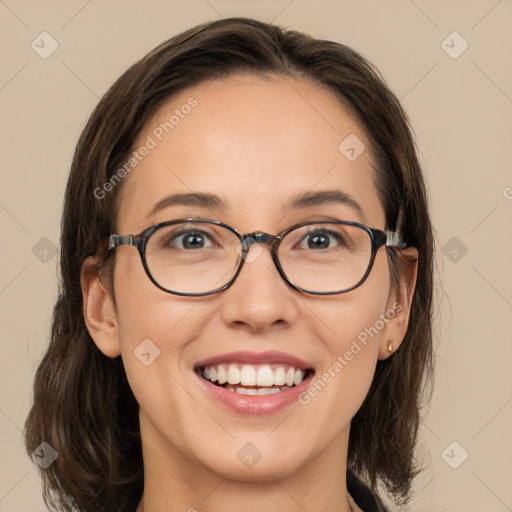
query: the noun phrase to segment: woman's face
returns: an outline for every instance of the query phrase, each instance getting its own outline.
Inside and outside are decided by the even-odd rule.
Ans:
[[[389,338],[394,338],[395,348],[403,338],[406,304],[396,306],[397,296],[391,288],[386,248],[379,248],[371,274],[361,286],[345,294],[313,297],[290,288],[276,271],[268,245],[252,245],[250,256],[233,285],[223,292],[203,297],[186,297],[169,294],[156,287],[146,275],[135,247],[117,247],[114,282],[117,307],[111,332],[94,337],[100,348],[110,356],[121,353],[132,390],[140,405],[141,429],[146,458],[177,461],[180,467],[226,475],[242,481],[284,477],[330,456],[338,458],[346,451],[350,422],[368,391],[378,359],[386,357]],[[219,220],[246,234],[258,231],[276,234],[295,224],[311,220],[349,220],[384,230],[384,212],[374,183],[367,137],[360,126],[328,90],[303,79],[277,78],[270,80],[243,75],[190,88],[172,98],[154,115],[138,138],[136,148],[153,145],[123,180],[116,233],[133,235],[159,222],[192,217]],[[231,364],[250,373],[268,364],[277,381],[295,370],[307,369],[306,380],[294,388],[265,395],[240,394],[209,383],[198,373],[206,366],[228,369]],[[340,192],[354,201],[310,201],[307,206],[290,207],[291,199],[320,192]],[[219,204],[191,201],[171,204],[152,211],[161,200],[173,194],[217,195]],[[350,147],[337,147],[350,135]]]

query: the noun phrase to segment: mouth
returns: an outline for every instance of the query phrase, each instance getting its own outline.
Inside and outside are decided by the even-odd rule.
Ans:
[[[195,363],[194,370],[201,386],[208,396],[216,403],[229,410],[238,414],[254,416],[277,413],[297,403],[299,395],[310,385],[312,377],[315,373],[313,365],[293,355],[275,351],[258,352],[238,351],[215,356]]]
[[[314,370],[310,368],[303,369],[289,364],[272,363],[260,364],[251,364],[227,361],[219,363],[200,366],[196,367],[196,373],[206,381],[232,392],[244,395],[265,395],[287,391],[299,385],[313,374]]]

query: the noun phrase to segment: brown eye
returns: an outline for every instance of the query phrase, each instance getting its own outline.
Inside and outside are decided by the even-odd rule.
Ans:
[[[326,230],[315,230],[310,232],[304,237],[299,245],[300,249],[327,249],[332,247],[336,245],[344,245],[344,242],[341,236],[337,233],[332,231]]]
[[[211,242],[210,238],[206,233],[198,231],[189,231],[185,232],[182,232],[176,235],[169,239],[167,245],[173,247],[180,249],[201,249],[207,246],[213,245]]]

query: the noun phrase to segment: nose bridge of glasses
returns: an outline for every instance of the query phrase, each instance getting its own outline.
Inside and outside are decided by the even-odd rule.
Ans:
[[[272,245],[276,237],[267,233],[261,232],[255,232],[251,233],[248,233],[242,236],[242,245],[244,250],[248,251],[251,245],[256,243],[261,244],[267,244]]]

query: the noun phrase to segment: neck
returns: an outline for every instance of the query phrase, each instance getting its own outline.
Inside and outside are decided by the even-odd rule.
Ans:
[[[296,470],[289,471],[288,474],[273,472],[271,468],[260,469],[257,479],[246,481],[238,480],[234,471],[224,475],[186,457],[166,440],[149,429],[141,430],[144,461],[144,471],[145,481],[144,494],[137,512],[181,511],[196,512],[239,512],[241,502],[245,512],[258,512],[262,510],[278,510],[282,512],[294,512],[298,509],[309,510],[325,510],[340,512],[358,512],[358,508],[349,496],[346,487],[346,467],[349,427],[347,427],[321,454]]]

